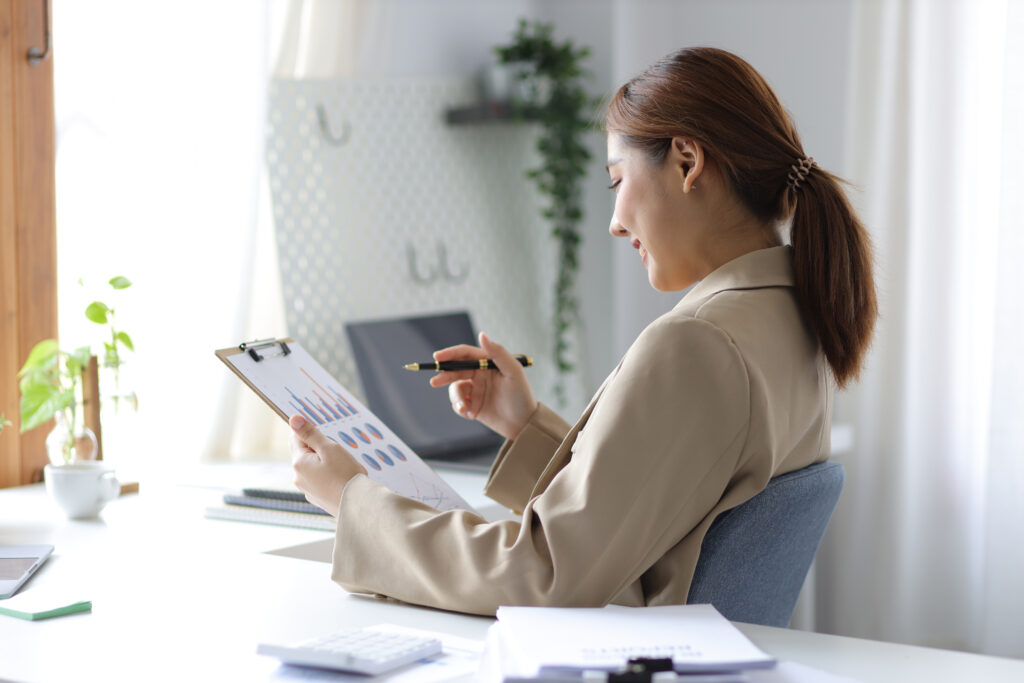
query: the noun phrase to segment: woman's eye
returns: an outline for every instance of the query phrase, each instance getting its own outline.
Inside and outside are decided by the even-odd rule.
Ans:
[[[608,187],[609,190],[613,190],[613,191],[617,190],[617,189],[621,183],[621,179],[620,179],[613,181]]]

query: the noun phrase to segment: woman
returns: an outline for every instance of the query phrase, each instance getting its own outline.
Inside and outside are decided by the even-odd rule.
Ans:
[[[674,309],[646,327],[573,426],[534,399],[524,372],[505,349],[481,334],[480,347],[460,346],[437,351],[437,360],[494,357],[501,372],[446,372],[431,378],[433,386],[448,385],[454,410],[466,418],[479,420],[507,438],[485,486],[488,495],[522,515],[518,521],[487,523],[468,511],[438,512],[372,482],[348,453],[293,417],[293,453],[298,485],[312,501],[338,516],[332,578],[345,588],[446,609],[492,615],[501,604],[578,606],[684,604],[704,534],[718,514],[751,498],[775,476],[828,458],[833,389],[855,379],[872,333],[876,310],[869,241],[835,179],[806,156],[791,121],[765,81],[743,60],[719,49],[682,49],[620,88],[607,110],[608,170],[616,200],[610,233],[631,240],[656,290],[681,290],[695,284]],[[791,246],[785,246],[779,229],[789,217]]]

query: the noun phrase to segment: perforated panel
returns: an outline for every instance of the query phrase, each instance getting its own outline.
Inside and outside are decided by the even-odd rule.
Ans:
[[[539,199],[523,171],[536,165],[533,128],[524,124],[448,125],[443,121],[446,108],[474,102],[476,93],[470,80],[362,81],[277,80],[271,85],[267,155],[288,329],[328,370],[353,391],[361,391],[344,336],[344,321],[466,308],[477,326],[512,350],[532,354],[538,363],[529,373],[538,398],[554,405],[551,315],[556,252],[539,212]]]

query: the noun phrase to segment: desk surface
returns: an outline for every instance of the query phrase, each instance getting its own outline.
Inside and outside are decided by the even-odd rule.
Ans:
[[[142,492],[113,501],[96,521],[66,521],[39,485],[0,490],[0,544],[52,543],[56,552],[23,590],[69,589],[73,597],[92,600],[94,611],[35,623],[0,616],[0,679],[21,681],[105,680],[193,680],[242,681],[267,680],[279,669],[276,661],[254,654],[258,641],[289,642],[346,628],[388,622],[482,641],[491,619],[444,612],[349,594],[330,581],[327,562],[293,557],[304,553],[278,550],[320,542],[319,558],[325,561],[333,535],[326,532],[204,519],[203,508],[218,502],[223,488],[289,482],[286,466],[216,465],[186,475],[193,485],[143,481]],[[866,681],[901,681],[1024,680],[1024,661],[1004,659],[766,627],[738,625],[758,646],[777,657]],[[482,475],[441,471],[472,505],[483,507]]]

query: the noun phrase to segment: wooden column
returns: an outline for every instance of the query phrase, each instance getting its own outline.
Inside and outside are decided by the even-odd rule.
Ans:
[[[16,375],[32,347],[43,338],[57,337],[55,189],[55,137],[52,52],[33,65],[28,58],[29,49],[43,50],[49,45],[48,0],[1,0],[0,5],[0,323],[0,410],[14,425],[0,432],[0,487],[24,484],[36,480],[47,461],[44,442],[49,430],[47,424],[20,435],[19,394]]]
[[[96,460],[101,460],[103,456],[102,441],[101,406],[98,367],[98,358],[91,355],[88,365],[82,372],[83,415],[84,425],[94,432],[97,442]]]

